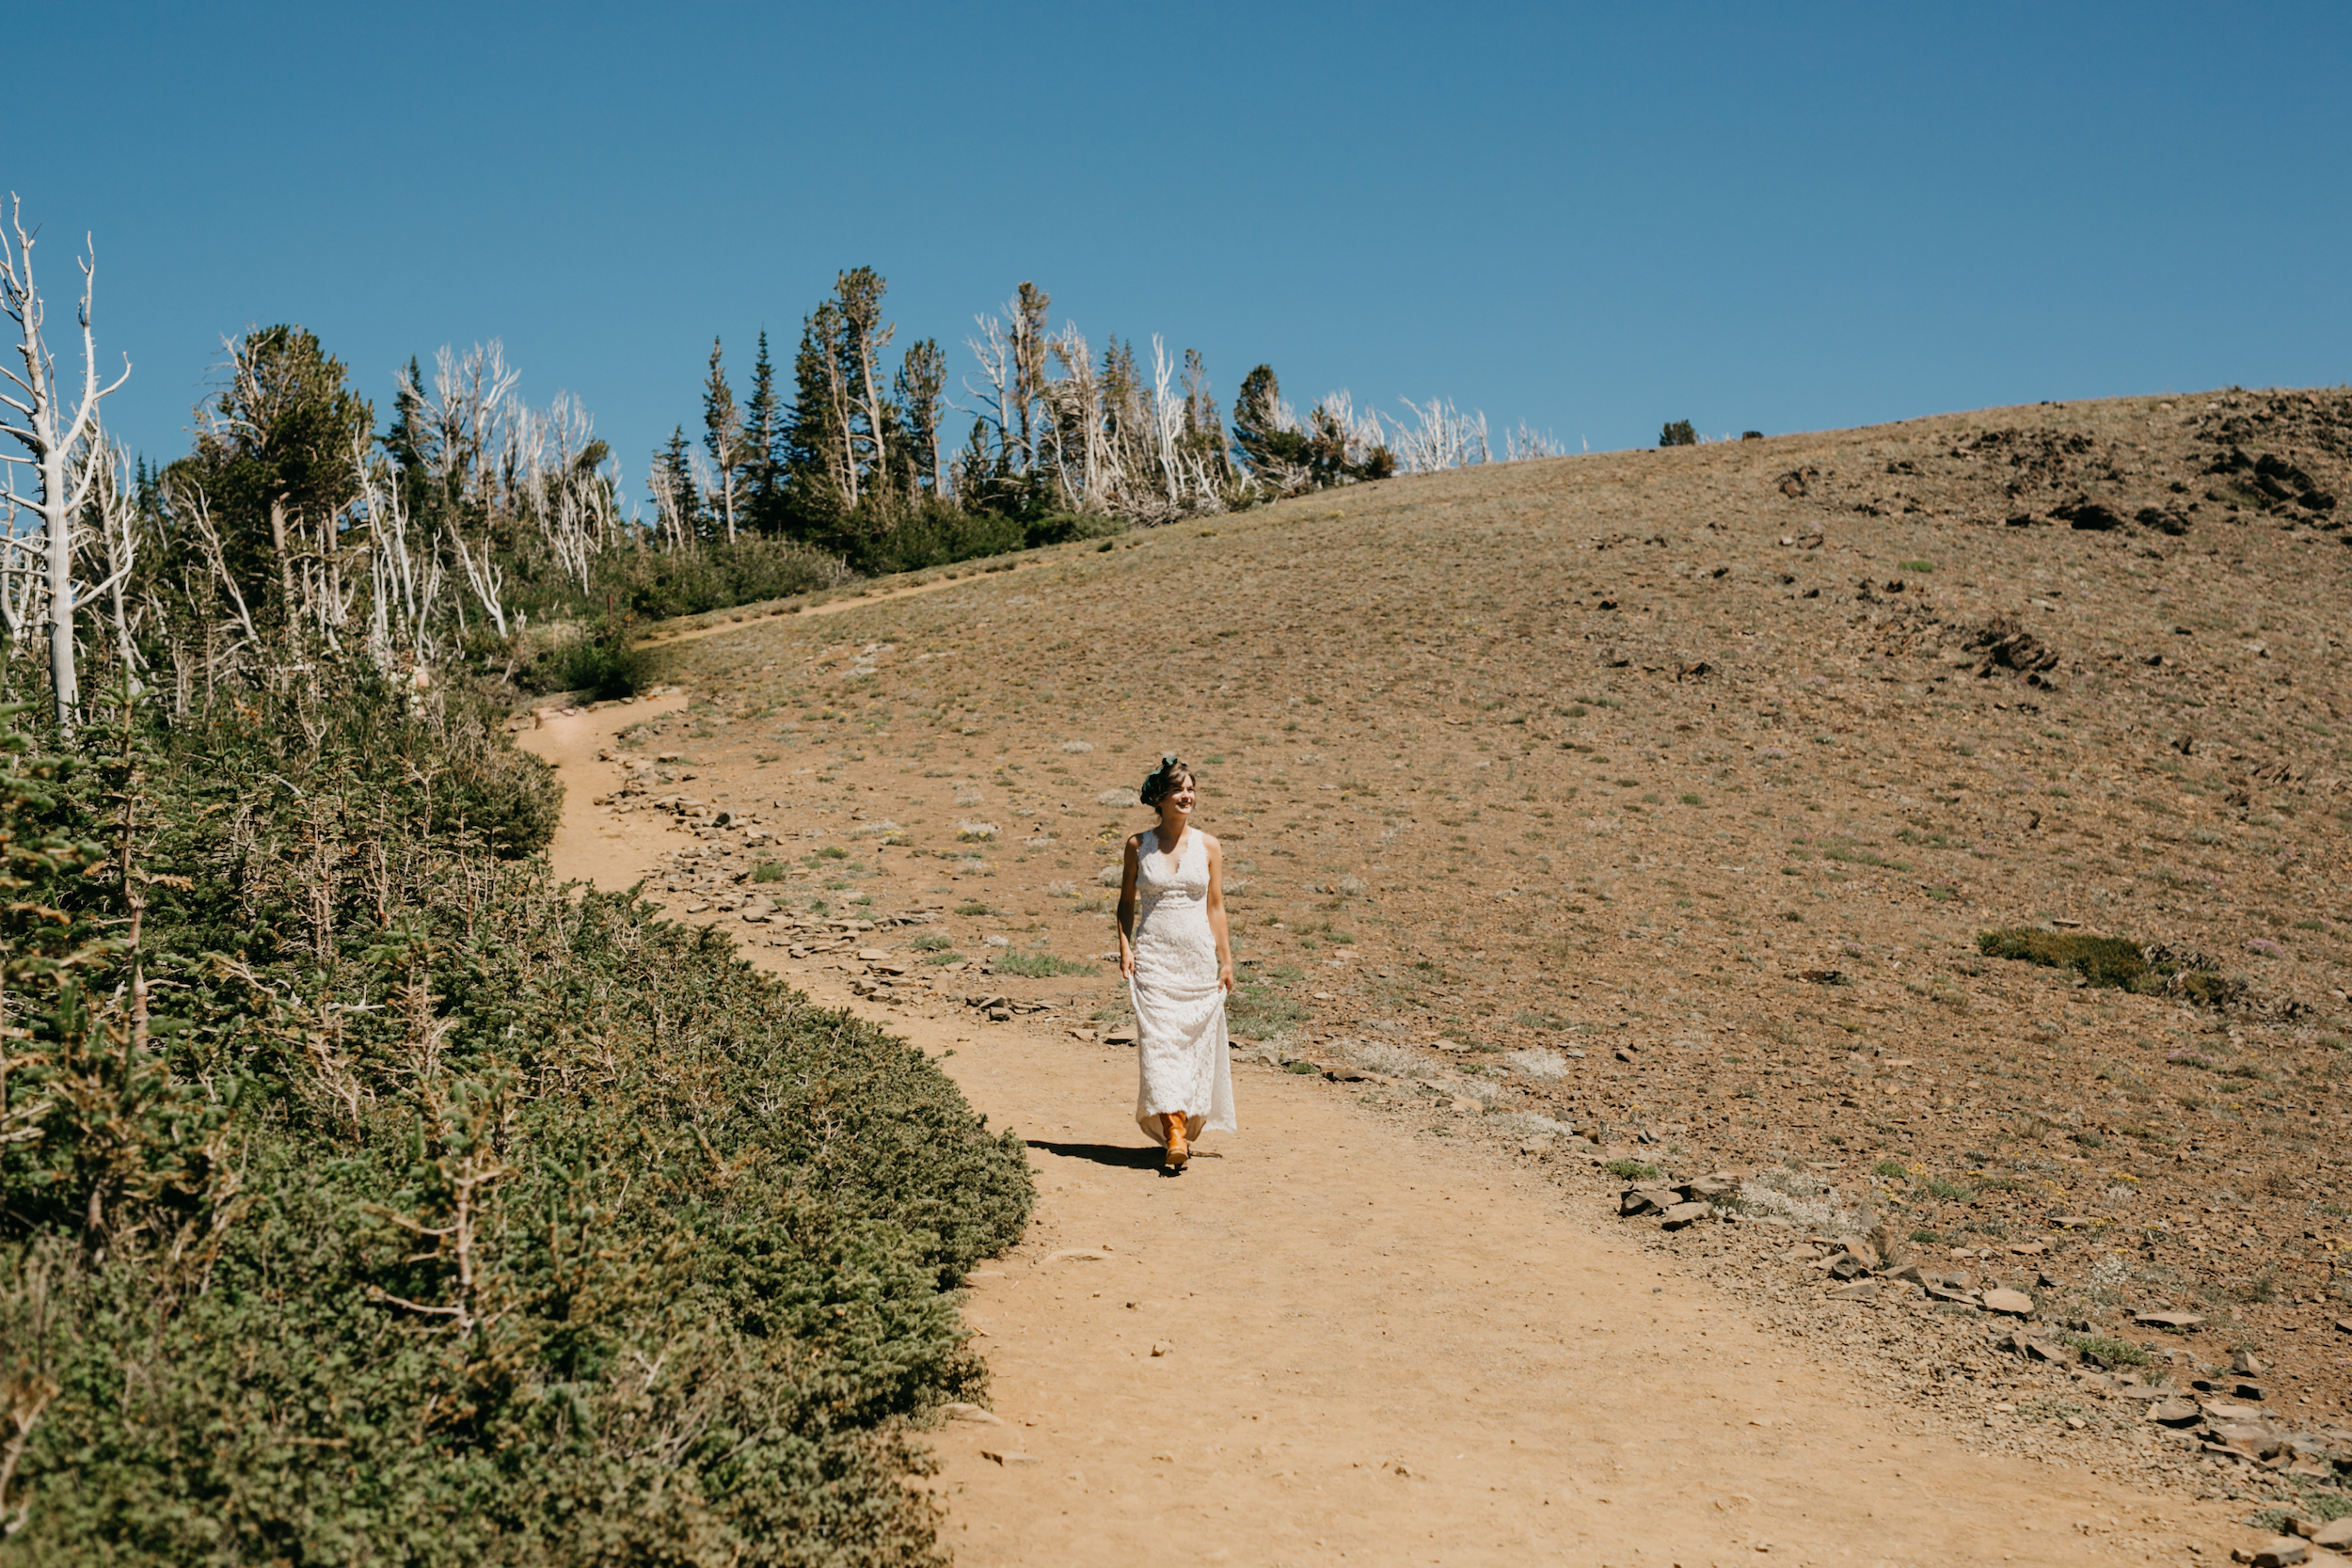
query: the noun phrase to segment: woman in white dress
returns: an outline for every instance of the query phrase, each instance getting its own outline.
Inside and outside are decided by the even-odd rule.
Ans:
[[[1136,1119],[1142,1131],[1165,1146],[1164,1170],[1180,1173],[1189,1157],[1191,1142],[1205,1130],[1232,1131],[1235,1125],[1223,1001],[1233,984],[1230,940],[1222,895],[1222,855],[1217,839],[1188,825],[1198,799],[1190,768],[1168,754],[1141,786],[1141,802],[1158,813],[1159,825],[1127,839],[1118,918],[1122,973],[1128,977],[1137,1027],[1139,1083]]]

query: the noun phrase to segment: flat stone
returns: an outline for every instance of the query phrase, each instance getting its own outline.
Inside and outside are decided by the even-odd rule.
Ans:
[[[2253,1549],[2249,1560],[2255,1568],[2287,1568],[2309,1561],[2310,1552],[2309,1544],[2292,1537],[2279,1536]]]
[[[1869,1265],[1862,1259],[1850,1252],[1841,1252],[1831,1260],[1828,1271],[1832,1276],[1840,1280],[1851,1280],[1869,1273]]]
[[[2201,1325],[2204,1321],[2203,1315],[2178,1311],[2138,1312],[2134,1317],[2137,1324],[2164,1328],[2180,1333],[2185,1333]]]
[[[1024,1452],[983,1449],[980,1456],[1007,1467],[1034,1465],[1040,1463],[1037,1457]]]
[[[1712,1205],[1703,1202],[1688,1202],[1672,1205],[1666,1209],[1661,1218],[1661,1229],[1677,1230],[1707,1217],[1713,1212]]]
[[[2023,1292],[2005,1289],[1992,1289],[1983,1293],[1983,1306],[1989,1311],[2019,1317],[2030,1317],[2036,1308],[2031,1298]]]
[[[1005,1424],[1001,1418],[978,1405],[965,1402],[950,1402],[942,1407],[950,1420],[1001,1427]]]
[[[1829,1291],[1825,1300],[1867,1303],[1875,1300],[1881,1290],[1880,1281],[1866,1278]]]
[[[2246,1422],[2268,1424],[2269,1413],[2256,1406],[2216,1399],[2201,1402],[2207,1416],[2216,1422]]]
[[[1638,1185],[1626,1189],[1620,1196],[1620,1216],[1630,1217],[1662,1213],[1681,1202],[1679,1189],[1665,1187]]]
[[[1890,1280],[1907,1281],[1912,1283],[1925,1285],[1925,1279],[1922,1272],[1916,1264],[1905,1264],[1889,1271],[1883,1276]]]
[[[1732,1195],[1739,1190],[1740,1180],[1736,1174],[1729,1172],[1715,1172],[1698,1178],[1685,1184],[1682,1189],[1692,1201],[1708,1200]]]
[[[2347,1516],[2318,1525],[2309,1537],[2314,1544],[2340,1551],[2352,1550],[2352,1516]]]
[[[1101,1261],[1109,1260],[1109,1253],[1089,1249],[1063,1249],[1048,1255],[1042,1262],[1049,1263],[1064,1260],[1089,1261]]]
[[[2177,1397],[2160,1400],[2151,1403],[2147,1410],[2147,1418],[2168,1426],[2179,1428],[2193,1427],[2202,1419],[2202,1413],[2193,1401]]]
[[[2232,1371],[2244,1376],[2258,1376],[2267,1370],[2266,1365],[2249,1353],[2242,1349],[2233,1353],[2229,1365]]]
[[[870,948],[857,950],[855,957],[861,961],[870,963],[880,963],[887,960],[889,955],[882,950]]]

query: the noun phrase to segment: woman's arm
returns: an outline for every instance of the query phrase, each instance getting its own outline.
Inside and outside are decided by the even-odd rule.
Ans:
[[[1209,873],[1209,885],[1205,906],[1207,915],[1215,939],[1219,969],[1219,984],[1224,992],[1231,993],[1234,984],[1228,919],[1222,894],[1222,863],[1221,844],[1213,836],[1204,834]]]
[[[1135,958],[1132,935],[1136,905],[1136,887],[1140,833],[1129,837],[1124,844],[1121,889],[1115,914],[1118,930],[1121,974],[1131,979],[1134,975]]]

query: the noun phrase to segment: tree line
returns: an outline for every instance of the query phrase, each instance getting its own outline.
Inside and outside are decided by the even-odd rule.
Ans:
[[[748,389],[739,398],[714,338],[705,377],[699,450],[681,422],[653,458],[650,492],[660,531],[675,542],[757,533],[820,541],[855,554],[864,544],[938,516],[1109,518],[1133,527],[1228,511],[1323,487],[1494,460],[1484,420],[1437,399],[1402,420],[1358,408],[1344,390],[1325,396],[1301,419],[1284,399],[1275,371],[1262,363],[1244,378],[1226,425],[1198,350],[1172,356],[1158,334],[1141,354],[1133,339],[1110,338],[1098,354],[1074,324],[1052,325],[1049,293],[1024,280],[1000,312],[977,316],[960,401],[950,393],[947,359],[936,338],[918,339],[888,364],[897,325],[884,320],[885,279],[869,267],[839,273],[833,293],[803,319],[788,398],[780,389],[766,331],[759,332]],[[1504,460],[1558,453],[1558,444],[1521,426],[1507,438]],[[949,426],[968,420],[959,442]]]
[[[1022,281],[1000,311],[976,317],[961,375],[935,337],[898,346],[881,274],[852,268],[803,319],[787,374],[761,331],[747,385],[739,388],[714,338],[704,378],[698,441],[682,420],[650,460],[641,505],[587,411],[564,393],[534,407],[497,341],[412,359],[396,373],[385,420],[318,336],[293,323],[255,328],[227,341],[215,385],[195,409],[191,450],[163,463],[134,456],[104,432],[101,407],[130,368],[109,372],[97,347],[95,255],[83,258],[77,336],[61,358],[34,273],[35,239],[18,215],[0,247],[0,300],[14,329],[0,435],[12,437],[0,556],[0,681],[41,680],[59,723],[83,706],[82,664],[118,666],[183,716],[228,686],[280,688],[313,657],[355,653],[385,677],[429,681],[435,670],[467,663],[539,689],[624,689],[631,680],[628,621],[789,594],[850,579],[1242,508],[1314,489],[1494,460],[1484,418],[1439,400],[1383,416],[1335,391],[1296,415],[1268,365],[1245,375],[1227,415],[1199,352],[1112,337],[1098,350],[1034,282]],[[1504,461],[1558,450],[1523,427],[1505,441]]]

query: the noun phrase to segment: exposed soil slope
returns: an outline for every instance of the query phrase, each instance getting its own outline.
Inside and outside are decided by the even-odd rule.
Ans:
[[[1953,416],[1868,431],[1532,464],[1381,483],[965,575],[946,589],[806,620],[753,616],[667,656],[697,704],[623,736],[591,788],[609,832],[695,917],[730,919],[780,966],[844,965],[840,979],[918,1025],[1068,1042],[1029,1089],[968,1076],[986,1108],[1028,1119],[1108,1094],[1089,1139],[1124,1144],[1120,1066],[1090,1043],[1118,1016],[1100,872],[1142,814],[1117,805],[1164,748],[1191,757],[1233,865],[1236,942],[1252,974],[1235,1012],[1278,1060],[1377,1074],[1343,1085],[1261,1069],[1243,1087],[1381,1138],[1375,1162],[1518,1160],[1529,1212],[1575,1227],[1621,1223],[1593,1158],[1616,1154],[1681,1177],[1733,1167],[1750,1218],[1675,1232],[1622,1222],[1814,1344],[1843,1332],[1919,1413],[2189,1493],[2291,1497],[2292,1480],[2156,1433],[2112,1373],[2245,1404],[2321,1439],[2345,1420],[2351,1308],[2333,1261],[2344,1217],[2342,658],[2343,521],[2352,412],[2343,395],[2232,393]],[[1977,952],[1979,930],[2034,925],[2156,943],[2197,986],[2139,995]],[[1836,1302],[1799,1233],[1864,1234],[1932,1278]],[[2038,1367],[1994,1349],[1983,1290],[2023,1289],[2044,1342],[2092,1346],[2106,1366]],[[2187,1337],[2153,1332],[2137,1315],[2169,1307],[2203,1318]],[[1500,1151],[1407,1155],[1406,1130]],[[1114,1165],[1119,1204],[1177,1203]],[[1328,1180],[1328,1144],[1303,1149],[1298,1179]],[[909,920],[866,931],[824,923],[880,913]]]

